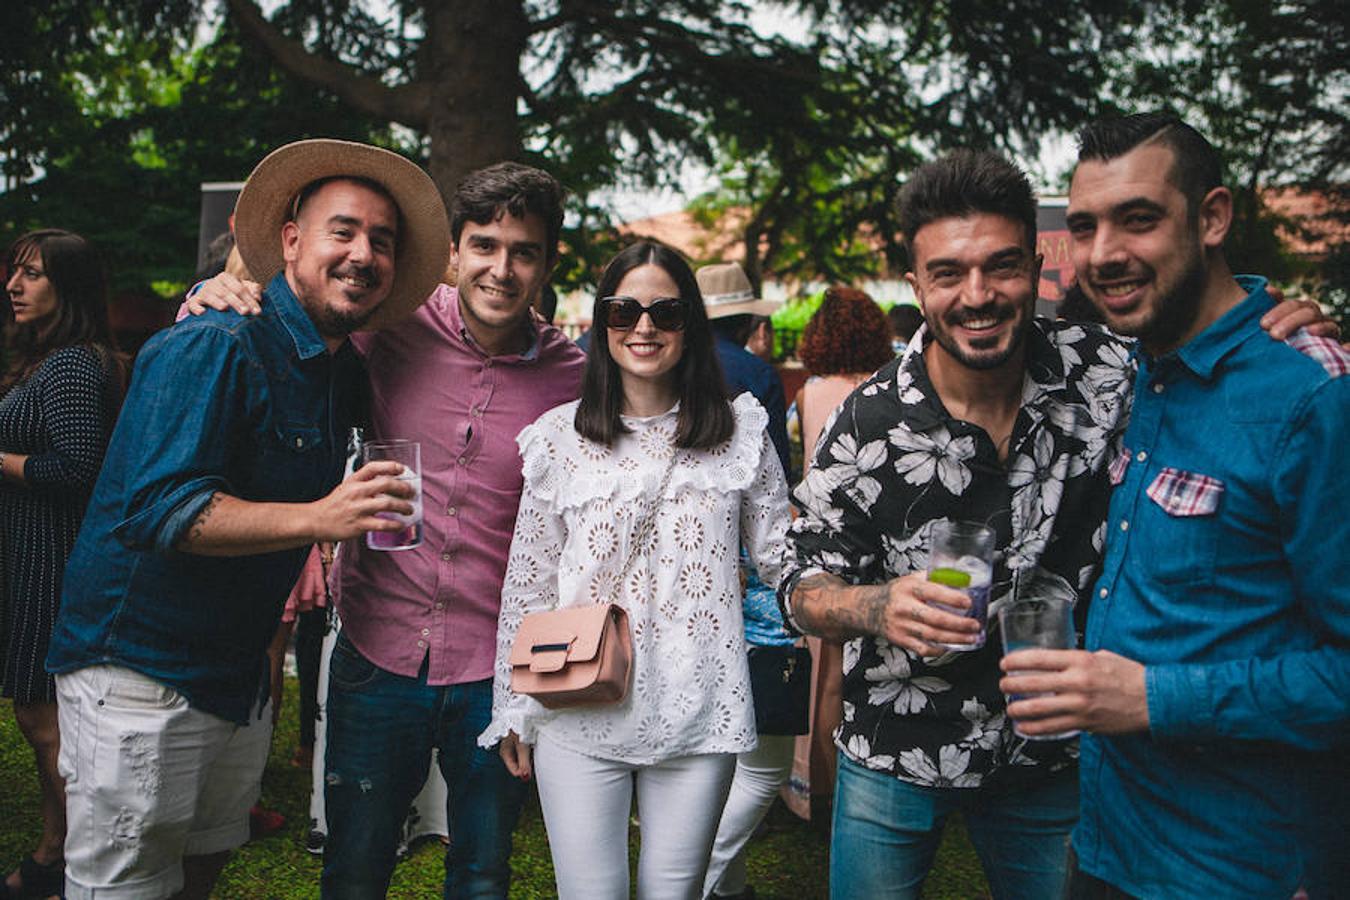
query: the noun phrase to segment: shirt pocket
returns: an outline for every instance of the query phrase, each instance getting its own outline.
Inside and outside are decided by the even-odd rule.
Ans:
[[[254,492],[258,497],[292,502],[317,499],[325,495],[333,486],[334,464],[332,450],[321,429],[313,424],[280,421],[273,424],[262,442],[261,464],[256,467]]]
[[[1147,557],[1148,571],[1160,582],[1170,584],[1193,584],[1206,582],[1213,578],[1220,528],[1218,515],[1225,487],[1221,480],[1199,473],[1165,466],[1153,479],[1146,491],[1151,511],[1138,525],[1144,532],[1151,550]]]

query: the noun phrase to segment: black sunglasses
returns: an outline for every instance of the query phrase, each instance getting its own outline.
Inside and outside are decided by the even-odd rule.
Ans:
[[[689,314],[689,304],[682,298],[658,298],[648,306],[643,306],[635,298],[624,296],[603,297],[600,302],[601,317],[606,327],[619,330],[626,330],[635,327],[644,312],[648,314],[654,327],[664,331],[680,331],[685,328]]]

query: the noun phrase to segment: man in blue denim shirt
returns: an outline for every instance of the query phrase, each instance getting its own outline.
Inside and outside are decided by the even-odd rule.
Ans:
[[[1081,817],[1073,839],[1078,868],[1070,894],[1076,897],[1290,897],[1302,886],[1316,899],[1346,888],[1346,748],[1350,738],[1350,487],[1343,460],[1350,434],[1350,354],[1334,341],[1299,331],[1280,344],[1261,335],[1261,320],[1273,304],[1261,278],[1232,276],[1221,246],[1232,221],[1232,195],[1221,185],[1218,155],[1202,136],[1172,116],[1149,114],[1093,124],[1084,131],[1067,214],[1079,282],[1113,329],[1141,339],[1134,405],[1123,452],[1115,463],[1103,575],[1096,584],[1083,651],[1024,651],[1005,658],[1002,688],[1008,694],[1054,693],[1010,704],[1008,710],[1029,734],[1088,729],[1081,746]]]
[[[349,332],[414,310],[443,273],[449,246],[446,214],[430,179],[409,161],[377,148],[337,141],[303,141],[278,150],[260,164],[241,193],[235,217],[240,250],[250,270],[271,278],[261,316],[213,312],[157,335],[144,349],[69,565],[48,664],[57,677],[62,751],[60,769],[67,782],[67,897],[206,897],[230,851],[248,838],[248,808],[255,799],[270,735],[270,719],[258,707],[267,699],[264,654],[310,544],[404,527],[377,514],[413,511],[396,463],[371,463],[339,486],[361,374],[346,340]]]

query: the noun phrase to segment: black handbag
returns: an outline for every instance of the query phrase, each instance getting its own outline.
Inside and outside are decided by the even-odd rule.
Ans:
[[[751,646],[748,655],[757,733],[768,735],[801,735],[808,733],[812,662],[809,649],[801,646]]]

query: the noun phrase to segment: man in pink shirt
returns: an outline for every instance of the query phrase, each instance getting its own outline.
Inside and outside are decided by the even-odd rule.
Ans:
[[[507,897],[511,837],[528,786],[508,774],[496,751],[479,750],[474,742],[490,721],[497,618],[502,584],[523,480],[515,435],[544,411],[578,397],[584,355],[561,331],[532,315],[531,307],[557,262],[563,191],[557,180],[536,168],[505,162],[469,174],[451,202],[452,265],[457,287],[440,285],[414,315],[386,331],[352,336],[370,371],[372,439],[409,438],[422,443],[424,532],[421,546],[398,552],[370,551],[361,540],[345,543],[331,579],[343,629],[330,661],[325,799],[329,828],[322,879],[323,898],[383,898],[387,889],[403,819],[427,775],[433,747],[449,789],[448,818],[453,839],[446,855],[445,898]],[[220,276],[202,294],[232,294],[235,303],[257,303],[253,286]]]

